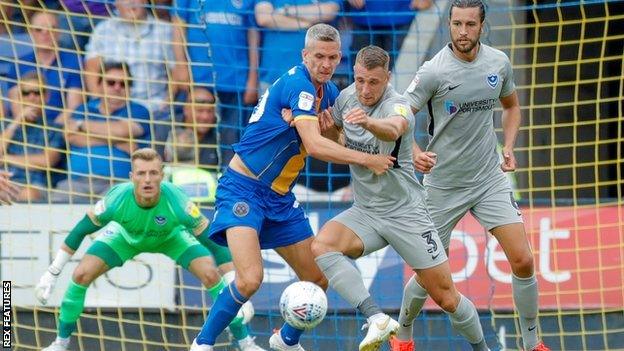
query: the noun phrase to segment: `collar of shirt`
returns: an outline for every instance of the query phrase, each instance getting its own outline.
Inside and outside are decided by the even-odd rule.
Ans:
[[[122,36],[136,39],[145,37],[152,33],[154,25],[154,19],[150,14],[145,19],[135,23],[133,22],[129,22],[119,17],[114,17],[115,24],[114,28],[117,28],[117,32]]]

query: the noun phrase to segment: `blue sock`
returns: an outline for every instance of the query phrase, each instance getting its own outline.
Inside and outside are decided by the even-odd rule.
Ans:
[[[290,346],[295,345],[300,342],[299,341],[301,336],[304,331],[305,330],[298,329],[293,327],[287,323],[284,323],[281,329],[280,330],[280,334],[285,344]]]
[[[214,345],[217,338],[236,316],[243,303],[248,300],[238,291],[234,281],[230,285],[222,290],[211,309],[208,317],[196,339],[196,343],[200,344]]]

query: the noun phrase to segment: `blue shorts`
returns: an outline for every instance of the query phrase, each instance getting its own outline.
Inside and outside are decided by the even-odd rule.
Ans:
[[[226,230],[229,228],[239,226],[249,227],[255,229],[259,236],[260,245],[262,249],[268,249],[287,246],[304,240],[314,235],[308,219],[292,192],[282,195],[278,194],[269,187],[259,181],[240,174],[228,168],[219,180],[216,194],[215,211],[215,217],[209,231],[209,236],[214,242],[227,247]]]

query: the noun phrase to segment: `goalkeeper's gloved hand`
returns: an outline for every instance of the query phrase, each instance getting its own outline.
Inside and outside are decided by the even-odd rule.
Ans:
[[[60,272],[55,274],[51,271],[54,267],[49,267],[47,271],[42,275],[38,283],[35,288],[35,296],[41,303],[45,305],[50,297],[57,280]]]

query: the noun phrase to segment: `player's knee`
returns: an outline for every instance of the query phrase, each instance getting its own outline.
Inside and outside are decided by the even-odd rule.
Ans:
[[[203,271],[200,277],[204,286],[208,288],[213,286],[218,283],[221,277],[216,268],[212,267],[209,268],[207,268],[204,272]]]
[[[442,291],[437,293],[435,297],[431,295],[436,304],[445,311],[451,313],[455,312],[456,308],[459,303],[460,298],[459,294],[455,291],[445,290],[447,291]]]
[[[314,257],[318,257],[324,254],[329,252],[336,251],[335,247],[330,243],[326,241],[321,238],[317,237],[312,241],[311,246],[311,250],[314,256]]]
[[[72,276],[72,280],[77,284],[85,286],[88,286],[97,276],[95,271],[86,267],[79,265],[74,271]]]
[[[449,312],[454,312],[460,300],[460,296],[453,284],[451,280],[447,282],[437,282],[436,286],[432,287],[428,292],[436,304],[441,307],[444,311]]]
[[[513,272],[516,276],[523,278],[529,277],[533,275],[534,271],[534,261],[532,255],[529,253],[517,256],[510,260],[510,264]]]
[[[249,298],[259,289],[263,279],[263,275],[262,271],[258,272],[254,270],[252,273],[248,271],[243,273],[242,271],[238,272],[235,280],[238,291],[244,296]]]

